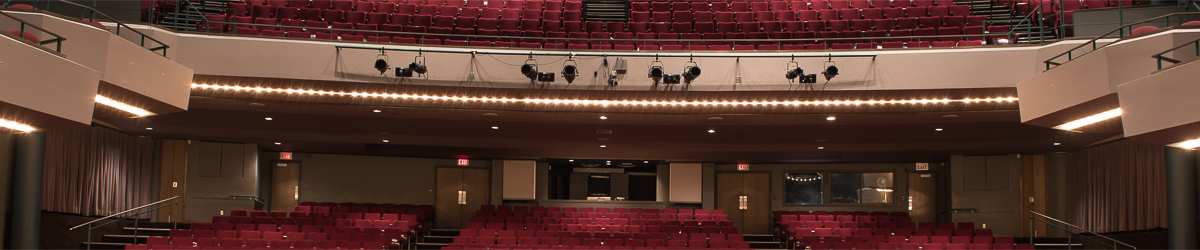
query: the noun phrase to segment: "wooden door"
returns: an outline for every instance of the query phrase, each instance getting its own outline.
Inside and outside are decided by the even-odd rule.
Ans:
[[[743,223],[745,220],[744,213],[739,208],[739,197],[744,187],[744,177],[739,173],[721,173],[717,175],[717,183],[716,187],[717,191],[716,204],[716,208],[724,211],[728,216],[730,221],[738,228],[740,232],[745,229]]]
[[[291,162],[276,162],[272,168],[271,210],[278,211],[292,211],[297,204],[300,197],[299,183],[300,167],[299,163]]]
[[[461,205],[459,204],[459,191],[462,191],[463,168],[438,168],[436,179],[435,224],[435,228],[441,229],[462,228]]]
[[[178,209],[177,213],[172,213],[170,209],[163,209],[156,212],[156,221],[161,222],[179,221],[177,215],[182,215],[184,206],[186,185],[187,161],[187,141],[183,140],[163,140],[160,144],[161,150],[160,180],[158,196],[155,201],[158,201],[178,196],[173,202],[179,202],[174,206]]]
[[[481,206],[490,203],[490,171],[486,169],[463,169],[462,188],[465,192],[466,200],[466,204],[460,206],[460,210],[461,226],[454,228],[462,228],[478,210]]]
[[[746,173],[743,180],[744,188],[742,195],[746,196],[747,200],[747,205],[743,212],[743,227],[739,231],[744,234],[771,234],[772,219],[770,213],[770,197],[769,193],[770,183],[770,174],[766,173]]]
[[[909,204],[911,207],[909,214],[913,222],[936,222],[937,215],[936,212],[936,187],[937,183],[935,173],[908,173],[909,194],[911,201]],[[905,203],[910,201],[901,201]]]
[[[435,228],[442,229],[448,229],[463,228],[480,207],[490,202],[490,171],[486,169],[448,168],[438,168],[436,177]]]

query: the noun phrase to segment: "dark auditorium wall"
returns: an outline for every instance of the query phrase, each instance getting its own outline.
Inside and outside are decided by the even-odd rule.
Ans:
[[[977,209],[978,213],[954,213],[949,216],[950,221],[941,222],[974,222],[979,229],[984,224],[997,235],[1006,236],[1015,236],[1021,234],[1021,212],[1022,204],[1020,183],[1021,179],[1021,162],[1017,155],[964,156],[960,155],[953,155],[950,160],[950,209]]]
[[[0,247],[7,248],[7,228],[9,224],[8,217],[9,205],[11,197],[10,193],[12,180],[11,181],[14,162],[13,154],[15,149],[12,134],[0,134],[0,183],[4,183],[0,187]]]
[[[227,143],[192,141],[188,144],[187,168],[186,203],[183,216],[183,221],[208,221],[214,215],[234,209],[255,209],[255,203],[247,200],[229,200],[230,195],[257,195],[261,196],[258,192],[258,149],[257,144],[247,143]]]
[[[434,193],[429,190],[435,189],[435,175],[437,167],[457,167],[457,159],[440,159],[347,155],[323,154],[306,154],[298,153],[292,158],[300,162],[301,201],[355,202],[364,203],[425,204],[432,205],[435,201]],[[470,167],[492,168],[492,160],[469,160]]]
[[[899,197],[907,197],[908,193],[907,173],[913,170],[914,163],[857,163],[855,164],[750,164],[749,171],[754,172],[769,171],[771,175],[770,194],[777,199],[771,200],[771,211],[791,211],[804,210],[815,211],[819,210],[828,211],[907,211],[907,202]],[[838,205],[834,204],[812,205],[784,205],[783,198],[783,179],[785,173],[800,173],[803,172],[894,172],[893,179],[894,195],[893,203],[889,204]],[[715,173],[737,172],[737,164],[715,164]],[[931,169],[938,164],[932,163]]]

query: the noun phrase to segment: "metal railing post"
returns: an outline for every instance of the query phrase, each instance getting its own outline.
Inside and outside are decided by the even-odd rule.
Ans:
[[[139,224],[138,220],[135,219],[134,222],[134,235],[132,244],[136,244],[138,243],[137,241],[139,228]]]
[[[88,228],[87,237],[87,248],[85,249],[90,250],[91,248],[92,228],[90,227]]]

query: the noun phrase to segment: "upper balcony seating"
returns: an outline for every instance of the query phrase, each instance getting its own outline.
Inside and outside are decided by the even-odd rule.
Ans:
[[[756,50],[833,49],[873,49],[884,48],[880,43],[889,43],[886,48],[929,47],[933,41],[951,42],[951,46],[976,46],[1001,37],[984,34],[1008,34],[1008,26],[985,26],[985,16],[974,16],[967,5],[955,5],[951,0],[898,0],[722,1],[663,2],[637,1],[631,3],[630,21],[626,22],[583,21],[580,0],[527,0],[471,1],[354,1],[350,0],[276,1],[249,0],[243,3],[230,3],[228,16],[210,15],[206,19],[236,24],[198,23],[201,30],[249,35],[386,43],[568,49],[621,50],[739,50],[735,45],[753,45]],[[689,42],[667,41],[650,42],[562,40],[556,38],[633,39],[770,39],[852,38],[827,42]],[[890,36],[974,35],[979,36],[916,39],[884,39]],[[438,34],[524,37],[520,39],[510,39],[443,36]],[[281,28],[281,26],[344,29],[355,31],[336,31],[296,28]],[[423,33],[419,35],[384,34],[373,31]]]

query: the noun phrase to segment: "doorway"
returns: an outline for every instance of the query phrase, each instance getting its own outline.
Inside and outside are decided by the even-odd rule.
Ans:
[[[271,210],[280,211],[292,211],[294,207],[298,204],[300,194],[299,192],[300,164],[296,162],[276,162],[272,168],[271,198],[270,200]]]
[[[908,204],[909,214],[913,222],[936,222],[936,191],[937,180],[934,173],[908,173],[908,179],[909,191]]]
[[[437,168],[436,184],[435,228],[444,229],[463,228],[470,219],[482,205],[489,203],[490,181],[490,171],[486,169],[456,168]]]
[[[717,194],[716,207],[725,211],[729,218],[742,234],[770,234],[771,226],[769,186],[770,188],[770,173],[718,173],[717,178]]]

